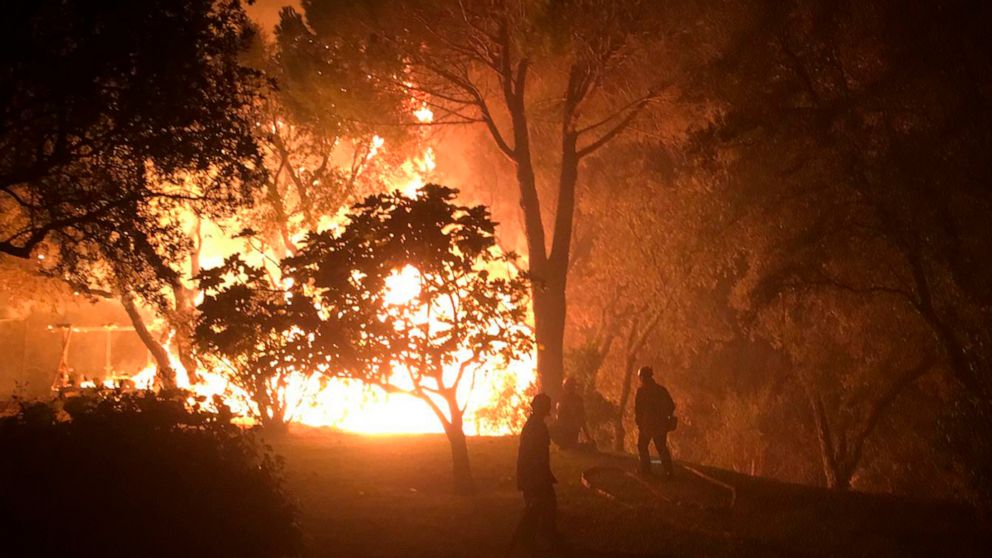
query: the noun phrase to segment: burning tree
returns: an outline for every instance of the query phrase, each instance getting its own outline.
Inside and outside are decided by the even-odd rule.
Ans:
[[[401,145],[408,135],[406,128],[394,126],[384,130],[364,123],[377,119],[409,118],[409,97],[396,95],[367,78],[367,73],[353,62],[341,45],[321,40],[305,24],[301,15],[285,7],[271,41],[256,41],[251,60],[275,85],[257,105],[255,113],[257,133],[268,173],[255,206],[241,218],[251,224],[252,234],[247,237],[250,248],[272,254],[279,258],[295,254],[306,231],[319,229],[322,220],[334,216],[372,191],[381,191],[390,169],[401,167],[402,159],[398,149],[381,149],[387,141],[391,147]]]
[[[515,270],[515,255],[502,252],[495,241],[495,224],[484,206],[466,207],[453,202],[456,190],[429,184],[412,198],[396,192],[372,196],[353,207],[344,229],[311,233],[296,255],[280,262],[285,284],[274,287],[266,271],[233,257],[222,267],[202,273],[200,281],[206,292],[195,337],[205,354],[229,367],[233,381],[250,395],[263,424],[284,425],[302,396],[294,379],[305,378],[304,385],[318,375],[359,380],[390,393],[410,395],[424,401],[440,421],[451,445],[455,485],[459,490],[470,491],[473,485],[463,421],[475,387],[490,366],[504,365],[532,348],[531,332],[527,324],[527,284]]]
[[[533,346],[527,322],[526,283],[514,270],[515,255],[503,253],[495,243],[495,224],[484,206],[467,207],[452,203],[457,191],[437,185],[428,185],[413,199],[396,192],[372,196],[353,208],[348,226],[338,235],[330,231],[311,236],[299,254],[286,262],[284,271],[295,280],[294,295],[308,293],[326,319],[312,332],[317,352],[335,346],[341,330],[335,323],[343,314],[380,327],[353,328],[353,354],[365,357],[365,366],[338,369],[333,362],[340,352],[325,359],[328,372],[353,377],[392,393],[407,394],[425,401],[441,423],[451,446],[455,486],[461,491],[471,491],[473,484],[464,430],[464,416],[474,387],[489,366],[507,363]]]
[[[235,255],[224,262],[223,266],[205,271],[199,276],[205,294],[195,332],[195,337],[203,358],[220,369],[225,370],[233,383],[245,391],[254,403],[256,415],[264,427],[277,430],[284,429],[300,399],[290,388],[290,380],[298,370],[306,369],[305,363],[300,363],[300,355],[309,354],[304,346],[309,339],[301,332],[317,323],[316,310],[303,298],[295,298],[283,289],[273,286],[263,268],[249,265]]]

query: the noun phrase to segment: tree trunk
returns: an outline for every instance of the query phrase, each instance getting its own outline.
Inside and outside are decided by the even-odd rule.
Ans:
[[[257,374],[252,383],[253,389],[250,395],[258,408],[259,420],[264,430],[276,434],[285,433],[288,428],[286,417],[286,408],[277,393],[273,393],[264,374]]]
[[[263,414],[261,418],[261,425],[266,434],[275,435],[281,435],[288,432],[288,422],[277,417],[269,417]]]
[[[454,488],[459,494],[472,494],[475,490],[475,485],[471,470],[466,437],[463,431],[463,418],[456,401],[448,401],[451,414],[451,421],[443,421],[445,432],[449,442],[452,458]]]
[[[183,327],[176,330],[173,338],[173,342],[176,354],[185,371],[189,385],[194,385],[199,382],[199,377],[197,374],[197,362],[193,355],[193,341],[190,336],[188,327]]]
[[[137,335],[152,355],[157,365],[157,377],[163,389],[170,390],[176,388],[176,377],[167,352],[162,345],[158,342],[147,328],[131,294],[127,292],[122,292],[120,297],[122,305],[131,320]]]
[[[446,432],[452,453],[453,475],[455,490],[460,493],[467,494],[473,493],[475,489],[475,485],[470,466],[466,437],[460,428],[450,427]]]
[[[196,290],[188,288],[178,279],[173,285],[176,311],[172,317],[174,321],[172,325],[174,329],[173,340],[175,352],[186,373],[188,384],[191,386],[198,383],[197,363],[193,355],[194,342],[192,338],[197,312],[195,301],[197,294]],[[195,245],[190,254],[190,277],[195,281],[201,272],[200,253],[203,245],[202,228],[202,220],[198,216],[194,231]]]
[[[566,308],[563,288],[551,285],[542,286],[534,285],[533,290],[536,341],[538,349],[537,361],[539,388],[554,401],[560,400],[562,382],[564,378],[564,333]]]
[[[628,354],[625,364],[623,381],[620,396],[617,415],[615,419],[614,430],[615,434],[614,443],[614,451],[621,453],[625,451],[625,433],[624,420],[626,413],[626,409],[629,402],[634,372],[634,355]]]
[[[923,264],[917,254],[907,251],[907,257],[909,261],[918,299],[914,305],[917,312],[930,328],[937,343],[945,352],[952,372],[965,388],[973,392],[978,391],[980,383],[975,372],[976,368],[954,331],[940,316],[934,303],[929,281]]]

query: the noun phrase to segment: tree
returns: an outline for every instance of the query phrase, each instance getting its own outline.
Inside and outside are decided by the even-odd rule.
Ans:
[[[249,110],[255,101],[261,76],[238,61],[253,34],[238,1],[195,0],[178,4],[174,2],[32,2],[10,7],[5,18],[0,74],[0,256],[38,257],[40,272],[65,281],[80,292],[121,296],[139,331],[147,332],[133,303],[142,298],[167,314],[184,314],[179,267],[194,244],[177,224],[178,216],[191,211],[203,216],[227,215],[248,200],[262,170]],[[157,358],[164,382],[171,386],[174,375],[160,342],[149,335],[142,336]]]
[[[765,306],[752,329],[757,334],[767,338],[789,358],[799,390],[797,394],[807,407],[826,485],[836,489],[849,489],[863,464],[864,450],[884,419],[908,399],[921,379],[934,371],[937,361],[926,330],[913,320],[907,309],[892,305],[891,301],[866,299],[851,293],[819,293],[813,292],[790,292]],[[934,413],[934,405],[924,397],[924,404],[916,403],[909,413]]]
[[[473,484],[463,424],[473,388],[489,368],[506,362],[531,349],[532,339],[527,323],[526,284],[515,272],[514,255],[501,253],[495,241],[495,226],[484,206],[466,207],[453,203],[457,191],[429,183],[413,199],[396,192],[372,196],[352,209],[347,226],[339,233],[327,232],[311,235],[296,257],[288,259],[285,271],[294,281],[293,298],[311,292],[312,305],[321,309],[321,314],[330,318],[311,331],[319,360],[328,334],[333,339],[341,333],[333,318],[345,314],[367,325],[350,331],[361,334],[352,340],[357,358],[366,360],[357,367],[337,367],[333,354],[324,363],[327,373],[356,378],[391,393],[408,394],[425,402],[441,422],[451,447],[455,487],[461,491],[471,491]]]
[[[543,391],[556,398],[562,381],[567,282],[577,190],[582,161],[627,132],[648,108],[675,97],[671,86],[677,58],[662,54],[664,42],[652,40],[673,30],[663,25],[655,5],[645,2],[582,1],[549,3],[511,0],[486,2],[365,2],[343,14],[341,4],[311,0],[303,3],[309,21],[319,34],[332,36],[344,34],[340,21],[360,20],[359,30],[373,30],[356,40],[363,52],[386,65],[384,70],[371,66],[380,80],[425,101],[436,112],[438,124],[483,124],[495,146],[514,167],[523,213],[538,352],[538,372]],[[549,214],[553,216],[553,226],[544,226]]]
[[[580,346],[594,347],[596,368],[602,368],[602,385],[612,388],[616,408],[611,418],[614,450],[624,450],[637,368],[663,356],[671,362],[688,361],[707,341],[733,338],[732,314],[726,311],[726,286],[735,253],[727,235],[733,228],[736,208],[713,184],[701,179],[689,162],[690,158],[681,140],[654,141],[612,147],[590,162],[580,211],[582,219],[576,233],[576,248],[572,271],[573,281],[569,296],[578,302],[569,317],[569,337]],[[669,382],[672,370],[656,369]]]
[[[239,256],[232,256],[221,266],[203,271],[198,278],[204,293],[194,334],[201,358],[213,364],[215,369],[224,370],[234,383],[248,394],[254,403],[255,413],[263,426],[276,432],[284,430],[301,400],[300,394],[289,392],[290,383],[295,377],[313,375],[315,362],[310,356],[313,352],[307,332],[313,330],[320,321],[315,308],[306,297],[295,297],[280,285],[273,286],[264,269],[248,265]],[[329,329],[342,340],[344,320]],[[344,360],[340,352],[334,351],[335,363],[339,365]],[[327,344],[331,338],[327,333],[320,341]],[[326,345],[322,351],[325,356],[332,353]]]
[[[0,142],[0,180],[5,218],[0,253],[24,258],[49,238],[62,246],[61,256],[70,261],[95,244],[117,256],[140,247],[148,237],[165,236],[155,221],[142,218],[150,205],[179,201],[228,202],[239,192],[229,186],[256,178],[260,161],[246,109],[253,101],[257,75],[237,62],[250,36],[246,17],[238,3],[195,0],[178,7],[172,2],[135,3],[35,2],[12,6],[5,20],[0,98],[3,108]],[[201,191],[179,188],[185,174],[209,172],[212,178]]]
[[[284,7],[272,41],[257,40],[250,61],[272,79],[275,85],[257,106],[255,112],[256,130],[269,172],[255,205],[241,220],[251,225],[251,247],[268,253],[278,259],[295,253],[306,232],[327,226],[327,220],[370,192],[384,190],[383,182],[400,163],[401,146],[407,138],[404,129],[395,126],[382,130],[367,123],[374,118],[398,119],[409,103],[406,97],[400,98],[371,80],[341,45],[323,40],[311,31],[297,12]]]
[[[966,2],[910,8],[898,2],[879,1],[867,3],[834,2],[756,3],[740,27],[738,55],[729,54],[699,83],[726,106],[725,118],[706,139],[728,164],[724,169],[754,202],[739,231],[749,267],[736,288],[749,311],[772,308],[790,314],[830,305],[821,315],[865,329],[864,316],[886,321],[877,339],[876,358],[900,344],[905,355],[927,348],[938,360],[931,366],[925,352],[916,359],[874,359],[874,369],[865,371],[860,361],[843,358],[816,374],[801,373],[829,483],[845,487],[860,456],[860,443],[842,443],[826,419],[830,405],[820,401],[842,377],[860,387],[874,385],[872,407],[887,415],[897,408],[883,386],[899,387],[895,395],[908,393],[923,373],[938,373],[946,389],[930,392],[930,403],[947,404],[938,395],[952,391],[968,397],[988,393],[989,361],[988,341],[990,268],[986,256],[992,241],[981,216],[990,208],[988,157],[990,104],[982,92],[990,76],[987,63],[973,58],[976,46],[989,42],[980,30],[990,15]],[[837,337],[836,351],[847,357],[861,354],[861,338],[854,333]],[[801,327],[830,341],[830,328],[785,323],[783,328]],[[854,441],[873,429],[855,425],[852,430]],[[788,336],[785,330],[764,331],[773,338]],[[818,357],[802,359],[806,365],[828,362]],[[920,327],[929,334],[921,339],[916,335]]]
[[[281,272],[287,283],[274,288],[265,270],[232,257],[220,268],[204,271],[200,278],[206,292],[195,336],[206,357],[224,360],[236,382],[254,397],[261,421],[278,425],[287,419],[286,379],[296,374],[356,379],[391,393],[410,395],[424,401],[439,419],[451,446],[455,486],[462,491],[472,490],[473,483],[464,430],[464,416],[475,386],[491,367],[504,363],[531,349],[531,332],[527,325],[526,284],[515,271],[514,255],[501,253],[495,242],[495,226],[484,206],[467,207],[454,204],[455,190],[429,184],[413,199],[396,192],[371,196],[353,207],[342,230],[311,233],[295,255],[282,261]]]

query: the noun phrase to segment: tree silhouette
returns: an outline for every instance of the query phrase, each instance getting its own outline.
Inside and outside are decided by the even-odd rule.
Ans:
[[[987,98],[976,92],[988,83],[988,62],[971,56],[989,42],[981,27],[989,15],[962,1],[939,7],[883,1],[870,3],[870,15],[863,4],[846,2],[789,5],[757,1],[736,36],[741,42],[696,83],[704,92],[727,107],[716,137],[705,131],[701,140],[712,152],[733,153],[724,169],[748,204],[737,237],[749,267],[735,286],[742,309],[761,316],[763,335],[791,355],[819,449],[827,484],[845,489],[861,465],[863,440],[885,416],[919,417],[925,409],[906,400],[916,393],[932,417],[952,398],[989,402],[992,354],[989,333],[992,268],[987,257],[992,241],[984,216],[992,205],[989,187],[992,168],[985,154],[991,141]],[[960,434],[987,442],[988,437],[966,424]],[[936,382],[944,388],[935,391],[924,382]]]
[[[123,2],[42,1],[10,5],[5,13],[0,50],[0,255],[37,259],[39,272],[68,282],[74,290],[90,295],[119,297],[156,360],[165,386],[174,385],[174,373],[161,341],[148,333],[136,305],[141,300],[158,308],[178,330],[174,341],[185,348],[191,304],[179,270],[196,244],[183,230],[179,216],[191,211],[204,216],[226,215],[247,202],[263,168],[249,111],[255,100],[261,74],[242,66],[239,59],[253,35],[239,2],[196,0],[179,3],[162,0],[141,3]]]
[[[414,199],[395,192],[370,197],[354,207],[342,233],[325,232],[311,236],[297,256],[287,260],[284,271],[294,280],[294,293],[312,293],[313,303],[327,316],[346,315],[377,327],[354,328],[353,353],[366,361],[358,367],[335,368],[333,355],[324,362],[327,372],[356,378],[391,393],[406,394],[424,400],[441,423],[451,446],[455,487],[461,491],[471,491],[473,483],[464,431],[464,415],[474,387],[488,369],[532,348],[531,332],[527,326],[526,283],[515,271],[514,255],[501,253],[495,241],[495,225],[484,206],[466,207],[453,203],[457,191],[437,185],[426,185]],[[316,351],[335,344],[322,341],[325,334],[336,340],[340,332],[331,319],[314,331]]]
[[[250,265],[237,256],[231,256],[222,266],[203,271],[198,277],[204,294],[194,334],[201,358],[212,364],[214,369],[225,371],[228,378],[251,397],[256,415],[264,427],[278,431],[283,430],[301,400],[298,394],[288,392],[289,384],[294,374],[312,375],[313,361],[307,358],[312,353],[311,338],[304,333],[315,328],[320,321],[315,308],[305,297],[294,297],[279,285],[273,285],[264,269]],[[340,334],[343,328],[340,322],[330,330]],[[327,344],[331,335],[324,335],[321,340]],[[331,352],[325,347],[322,354],[327,355]]]
[[[453,203],[457,191],[429,183],[413,199],[396,192],[371,196],[351,209],[345,228],[310,234],[296,254],[282,261],[282,273],[288,284],[275,288],[262,268],[251,266],[234,256],[223,266],[200,275],[206,293],[195,335],[207,358],[219,359],[232,370],[232,378],[253,396],[262,422],[278,426],[287,420],[286,378],[295,372],[359,380],[389,393],[410,395],[424,401],[439,420],[451,445],[455,486],[460,491],[472,491],[473,483],[464,429],[464,416],[475,386],[491,367],[504,364],[534,347],[527,322],[527,285],[516,271],[514,254],[504,254],[495,243],[495,225],[484,206],[467,207]]]
[[[103,256],[172,277],[161,256],[182,242],[161,219],[153,217],[164,205],[193,204],[206,214],[245,199],[248,187],[258,176],[261,162],[247,114],[259,79],[257,73],[240,65],[237,59],[252,35],[239,3],[193,0],[178,4],[163,0],[148,2],[43,1],[9,5],[0,42],[0,207],[0,253],[25,258],[46,241],[53,243],[48,260],[60,266],[59,274],[69,273],[81,261]],[[184,182],[191,172],[209,177],[192,186]]]

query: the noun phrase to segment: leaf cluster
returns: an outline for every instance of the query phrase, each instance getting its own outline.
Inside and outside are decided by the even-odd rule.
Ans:
[[[395,192],[371,196],[353,207],[343,230],[312,233],[297,254],[280,262],[286,285],[274,288],[265,271],[233,256],[221,267],[203,272],[200,279],[206,293],[195,335],[202,350],[228,359],[237,372],[252,378],[270,378],[293,371],[349,377],[392,389],[391,378],[397,364],[409,372],[413,392],[455,393],[464,379],[474,379],[481,366],[494,359],[510,360],[530,347],[525,280],[514,271],[514,255],[501,253],[495,241],[495,225],[484,206],[466,207],[454,203],[456,190],[429,184],[414,199]],[[415,269],[416,294],[398,300],[392,287],[399,272]]]
[[[242,65],[239,58],[252,37],[247,17],[238,2],[201,0],[179,3],[157,0],[150,2],[111,2],[49,1],[21,3],[8,7],[0,40],[0,211],[0,253],[26,258],[41,245],[48,245],[50,274],[85,280],[88,265],[101,258],[133,271],[138,285],[154,279],[175,280],[168,263],[186,248],[186,240],[174,227],[173,212],[188,206],[205,215],[226,213],[249,199],[251,186],[261,177],[261,160],[249,114],[261,81],[260,74]]]

